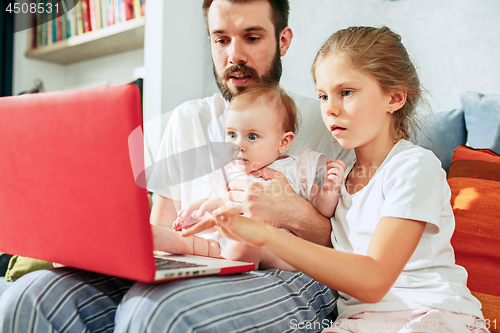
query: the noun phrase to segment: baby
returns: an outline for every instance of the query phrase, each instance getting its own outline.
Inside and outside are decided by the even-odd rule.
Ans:
[[[266,181],[262,178],[250,175],[266,167],[282,172],[294,191],[310,202],[320,213],[329,218],[333,215],[338,201],[339,185],[343,178],[344,163],[340,161],[327,161],[325,155],[308,150],[304,151],[300,157],[282,155],[290,148],[297,130],[297,114],[294,101],[280,87],[266,84],[260,84],[250,87],[232,100],[225,114],[225,141],[236,144],[239,148],[239,152],[235,159],[223,169],[228,180],[243,179],[250,181]],[[219,238],[223,257],[234,260],[249,261],[266,268],[278,268],[293,270],[290,266],[270,253],[255,255],[256,248],[230,240],[225,247],[226,239]],[[182,230],[211,216],[206,213],[212,207],[220,205],[221,199],[226,193],[226,182],[221,179],[213,181],[217,198],[199,201],[180,211],[173,225],[174,230]],[[317,185],[322,182],[322,186]]]

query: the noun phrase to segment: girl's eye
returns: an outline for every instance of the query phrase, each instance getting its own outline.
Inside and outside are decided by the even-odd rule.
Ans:
[[[228,132],[228,136],[230,139],[234,139],[233,140],[237,138],[237,136],[234,132],[230,132],[229,134]]]
[[[348,97],[352,95],[353,93],[353,91],[351,90],[343,90],[341,94],[344,97]]]
[[[253,141],[257,139],[259,137],[255,134],[251,134],[248,136],[249,140]]]
[[[328,96],[323,94],[318,97],[321,101],[325,102],[328,101]]]

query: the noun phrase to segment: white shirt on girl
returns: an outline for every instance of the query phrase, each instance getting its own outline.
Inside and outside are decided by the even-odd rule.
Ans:
[[[370,311],[394,311],[429,307],[473,315],[483,319],[479,301],[473,297],[466,286],[467,273],[464,268],[455,264],[454,254],[450,241],[455,225],[454,217],[450,201],[451,193],[446,179],[446,175],[439,161],[432,152],[415,145],[405,140],[401,140],[393,148],[365,187],[352,195],[348,193],[344,183],[356,160],[346,166],[344,180],[335,214],[332,220],[332,244],[336,250],[362,255],[366,255],[372,236],[381,217],[393,217],[427,222],[423,235],[415,251],[392,287],[380,302],[373,304],[366,304],[341,292],[338,303],[339,318],[348,318],[360,313]]]

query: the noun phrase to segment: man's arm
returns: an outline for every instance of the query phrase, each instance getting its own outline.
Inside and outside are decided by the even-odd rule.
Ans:
[[[176,219],[178,210],[180,210],[180,202],[164,197],[157,194],[153,202],[153,205],[150,217],[150,224],[170,228],[171,228],[173,223]]]
[[[278,228],[285,228],[291,231],[299,237],[318,244],[331,247],[331,225],[330,220],[322,215],[306,200],[295,193],[282,173],[271,169],[266,169],[260,176],[268,181],[264,182],[248,182],[241,180],[234,180],[229,185],[229,191],[226,199],[233,202],[240,203],[237,207],[244,216],[264,222]]]

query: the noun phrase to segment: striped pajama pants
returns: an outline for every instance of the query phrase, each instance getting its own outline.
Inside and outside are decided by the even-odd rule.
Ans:
[[[13,284],[0,298],[0,332],[151,332],[218,332],[320,332],[320,323],[329,316],[337,303],[330,289],[301,273],[292,273],[275,269],[232,275],[179,280],[158,284],[146,284],[69,268],[60,268],[33,272],[24,276]]]

